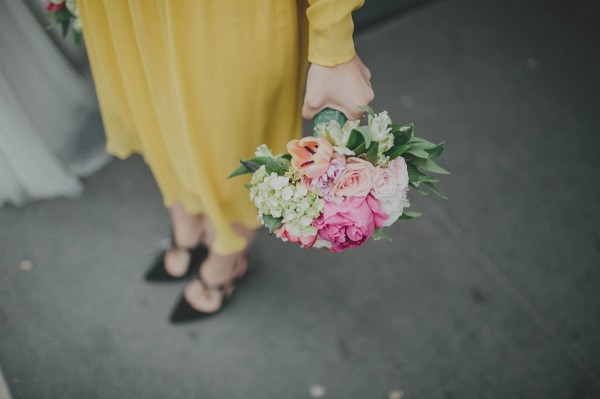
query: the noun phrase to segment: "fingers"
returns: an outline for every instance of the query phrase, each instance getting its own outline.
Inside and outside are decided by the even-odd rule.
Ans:
[[[350,61],[333,67],[328,67],[312,64],[309,69],[307,79],[306,92],[302,109],[302,117],[311,121],[319,111],[325,108],[332,108],[340,111],[350,120],[356,120],[361,118],[364,112],[358,106],[367,105],[374,100],[374,93],[371,84],[371,73],[357,55]]]
[[[302,109],[302,117],[307,120],[312,120],[318,111],[320,111],[320,101],[316,101],[313,97],[309,97],[308,92],[305,97],[304,102]]]
[[[338,110],[343,113],[350,120],[357,120],[363,117],[364,112],[358,107],[361,106],[370,104],[374,99],[374,92],[370,85],[365,84],[365,86],[357,93],[348,97],[348,101],[340,102],[329,99],[321,99],[313,97],[310,93],[306,93],[302,110],[302,117],[307,120],[312,120],[318,112],[326,108],[330,108]]]

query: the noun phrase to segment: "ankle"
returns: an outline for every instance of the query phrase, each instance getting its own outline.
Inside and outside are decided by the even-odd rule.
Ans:
[[[190,214],[189,215],[181,203],[174,203],[170,210],[171,223],[174,239],[176,246],[184,248],[191,248],[196,246],[200,241],[202,237],[203,227],[203,215],[199,214]]]
[[[218,284],[231,278],[231,275],[235,267],[237,262],[239,262],[241,258],[245,257],[245,251],[230,255],[219,255],[211,252],[202,265],[199,272],[202,279],[210,284]]]

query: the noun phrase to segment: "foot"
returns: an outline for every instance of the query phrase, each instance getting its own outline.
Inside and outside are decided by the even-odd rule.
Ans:
[[[173,247],[166,251],[164,257],[164,263],[165,271],[173,277],[179,278],[185,275],[189,268],[192,255],[190,251],[202,243],[204,234],[204,219],[202,215],[193,215],[187,213],[181,204],[177,203],[170,209],[173,235]]]
[[[254,239],[256,231],[239,225],[233,225],[235,232],[247,240],[248,246],[244,251],[230,255],[220,255],[209,250],[209,255],[202,265],[199,272],[199,278],[195,279],[185,286],[182,299],[193,309],[202,313],[214,313],[221,309],[224,300],[232,295],[234,288],[234,283],[243,277],[247,269],[246,251]],[[216,229],[209,217],[205,217],[203,226],[205,243],[210,248],[216,236]]]
[[[200,269],[199,278],[195,279],[188,283],[184,289],[183,295],[187,303],[195,310],[202,313],[214,313],[220,310],[225,299],[231,297],[235,288],[235,283],[245,275],[247,268],[247,260],[245,252],[241,252],[233,255],[224,256],[212,254],[207,258]]]

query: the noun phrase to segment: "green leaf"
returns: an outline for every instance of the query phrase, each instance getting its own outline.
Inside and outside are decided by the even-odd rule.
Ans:
[[[436,178],[436,177],[423,174],[423,175],[420,176],[419,181],[421,183],[429,184],[430,183],[436,183],[440,181]]]
[[[356,128],[351,132],[351,133],[355,131],[361,134],[363,138],[367,148],[370,146],[372,139],[370,130],[368,126],[360,126]]]
[[[367,105],[363,106],[359,106],[358,108],[364,111],[369,114],[369,115],[374,116],[375,114],[374,110],[369,106]]]
[[[426,149],[425,151],[426,151],[430,154],[429,159],[431,160],[435,159],[441,155],[444,149],[444,142],[438,144],[434,147],[430,149]]]
[[[282,175],[289,170],[289,161],[281,159],[272,158],[268,158],[264,164],[266,169],[267,173],[271,173],[275,172],[278,175]]]
[[[429,193],[430,192],[424,189],[423,189],[419,182],[410,182],[409,185],[414,188],[420,194],[424,196],[428,195]]]
[[[352,150],[354,152],[355,156],[358,156],[362,154],[366,151],[366,146],[364,142],[362,142],[359,146]]]
[[[62,38],[64,38],[67,36],[69,27],[69,20],[63,20],[61,24],[62,30]]]
[[[440,181],[436,177],[427,175],[423,173],[419,170],[413,165],[409,163],[407,166],[408,174],[409,178],[409,182],[414,183],[418,186],[421,183],[435,183]]]
[[[361,144],[365,144],[364,138],[361,133],[356,130],[352,130],[349,136],[348,143],[347,141],[346,147],[355,152],[355,148],[358,148]],[[365,149],[366,149],[366,145],[365,145]]]
[[[430,188],[430,190],[440,197],[444,199],[449,199],[432,183],[434,182],[424,182],[425,185]]]
[[[413,136],[410,141],[409,143],[411,147],[411,148],[418,149],[424,149],[422,150],[434,148],[437,145],[433,143],[423,139],[416,137]]]
[[[409,162],[420,168],[428,171],[433,173],[444,174],[450,174],[450,172],[449,172],[438,165],[433,161],[429,159],[425,159],[415,158],[410,160]]]
[[[354,156],[356,156],[356,157],[362,154],[364,154],[367,149],[367,147],[364,142],[359,145],[359,146],[352,150],[354,152]]]
[[[420,177],[422,174],[415,166],[409,163],[407,163],[407,170],[409,178],[409,182],[412,183],[414,182],[419,183],[420,181],[419,182]]]
[[[405,145],[394,146],[384,154],[389,157],[391,161],[392,160],[400,156],[405,153],[409,146],[408,144],[403,144]]]
[[[263,215],[262,218],[264,224],[267,228],[270,234],[272,235],[276,229],[277,229],[283,225],[282,218],[274,218],[273,216],[269,215]]]
[[[392,127],[392,131],[391,131],[394,136],[394,146],[400,146],[406,144],[413,138],[414,125],[411,122],[410,124],[400,125],[393,125],[395,124],[389,125]]]
[[[418,212],[403,212],[401,216],[397,219],[400,220],[409,220],[422,216],[422,214]]]
[[[429,153],[424,150],[415,148],[414,149],[411,145],[408,150],[406,152],[420,158],[428,159],[430,155]]]
[[[291,161],[292,157],[292,155],[288,153],[284,154],[283,153],[280,157],[280,158],[284,159],[288,159],[286,160]]]
[[[374,142],[368,150],[365,156],[365,159],[373,164],[375,164],[377,160],[377,156],[379,143],[375,142]]]
[[[249,169],[244,165],[242,164],[237,168],[227,177],[228,179],[234,177],[241,175],[247,174],[249,173],[253,173],[253,171]]]
[[[377,241],[378,240],[384,239],[385,240],[392,241],[391,237],[386,233],[384,231],[382,228],[375,228],[375,230],[372,236],[373,239]]]
[[[252,186],[252,184],[248,183],[243,185],[245,186],[244,187],[248,189],[250,189]]]
[[[327,123],[332,120],[336,120],[339,124],[341,128],[347,120],[347,119],[343,113],[337,110],[330,108],[326,108],[317,113],[313,119],[313,130],[318,124],[323,123]]]
[[[281,158],[275,158],[268,156],[264,156],[260,157],[255,157],[248,160],[239,160],[248,169],[254,172],[260,168],[263,164],[267,173],[275,173],[281,175],[285,173],[289,168],[289,161],[285,159]]]
[[[248,169],[254,172],[259,169],[261,165],[257,163],[253,160],[240,160],[240,163]]]

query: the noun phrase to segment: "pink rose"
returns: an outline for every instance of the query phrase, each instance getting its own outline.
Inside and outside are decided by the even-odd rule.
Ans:
[[[342,201],[344,197],[364,197],[370,192],[373,185],[373,181],[375,176],[375,168],[370,162],[354,157],[347,158],[346,168],[340,173],[336,177],[330,189],[330,194],[332,201],[337,202]]]
[[[361,245],[373,234],[375,227],[381,227],[387,219],[387,214],[381,212],[379,201],[370,195],[362,198],[358,197],[347,197],[341,203],[326,202],[322,215],[312,224],[318,229],[318,234],[320,238],[331,243],[330,251],[334,252],[338,252],[351,247],[356,247]]]
[[[371,192],[372,195],[379,200],[386,201],[392,198],[396,194],[398,187],[398,182],[395,175],[391,169],[387,168],[376,167],[375,171],[375,175]]]
[[[60,1],[54,0],[55,1],[48,2],[45,7],[47,12],[54,12],[59,11],[65,8],[66,6],[65,2],[64,1]]]
[[[311,248],[314,244],[317,239],[317,233],[313,236],[305,237],[298,237],[293,235],[287,231],[284,224],[273,232],[280,238],[284,241],[288,241],[299,244],[303,247],[307,248]]]

